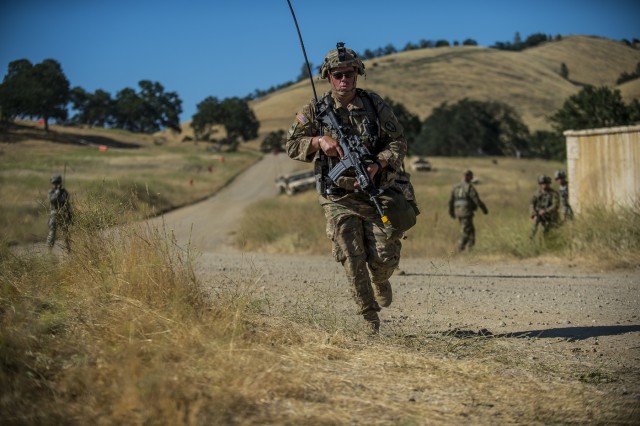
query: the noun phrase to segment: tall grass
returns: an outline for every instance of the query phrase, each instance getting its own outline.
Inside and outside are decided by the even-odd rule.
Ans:
[[[324,216],[318,202],[317,194],[312,190],[295,197],[287,197],[283,195],[274,199],[269,199],[257,204],[255,208],[248,209],[241,219],[239,227],[240,231],[235,236],[234,243],[237,247],[249,251],[260,251],[286,253],[303,253],[312,254],[326,253],[330,246],[326,236]]]
[[[510,159],[473,159],[435,158],[436,171],[426,173],[414,173],[412,179],[421,211],[416,226],[407,232],[402,251],[404,257],[423,258],[449,258],[455,253],[460,231],[458,221],[449,218],[447,206],[452,184],[459,180],[461,171],[470,167],[481,181],[475,185],[489,210],[488,216],[477,212],[474,222],[476,229],[476,245],[473,250],[474,256],[483,256],[495,259],[524,259],[545,256],[581,261],[595,267],[611,268],[620,267],[637,267],[640,263],[639,204],[613,210],[595,207],[578,214],[573,222],[568,222],[543,237],[541,228],[532,242],[530,238],[532,223],[529,217],[529,201],[537,186],[535,179],[538,174],[550,174],[561,165],[552,162]],[[311,191],[294,197],[283,196],[256,204],[243,218],[236,240],[237,247],[270,252],[327,254],[330,250],[324,230],[325,221],[315,193]]]
[[[597,264],[602,264],[614,267],[640,267],[640,199],[631,206],[620,206],[614,210],[608,209],[601,206],[594,206],[582,214],[576,217],[575,221],[568,223],[560,233],[566,242],[566,251],[572,254],[584,257]]]

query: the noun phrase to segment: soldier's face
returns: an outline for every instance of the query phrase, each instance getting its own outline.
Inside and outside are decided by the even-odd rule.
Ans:
[[[352,67],[341,67],[332,69],[330,73],[331,84],[334,89],[338,91],[349,91],[355,88],[356,80],[356,70]]]

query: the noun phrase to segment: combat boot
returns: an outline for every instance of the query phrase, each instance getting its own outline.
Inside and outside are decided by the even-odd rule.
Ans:
[[[373,286],[376,300],[381,307],[388,307],[392,302],[392,290],[391,283],[387,280],[382,283],[373,283]]]
[[[379,332],[380,324],[380,320],[377,311],[373,309],[371,309],[362,314],[365,320],[368,324],[370,328],[370,330],[372,334],[376,334]]]

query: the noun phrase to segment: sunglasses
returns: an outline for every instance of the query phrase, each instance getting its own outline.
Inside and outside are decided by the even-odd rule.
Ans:
[[[345,77],[348,79],[352,78],[355,74],[355,72],[353,71],[348,71],[346,72],[337,72],[331,73],[332,77],[337,80],[341,80],[344,76]]]

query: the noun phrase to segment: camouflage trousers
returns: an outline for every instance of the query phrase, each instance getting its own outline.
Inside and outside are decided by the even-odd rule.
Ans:
[[[67,251],[70,251],[71,247],[69,227],[70,225],[70,221],[65,219],[64,217],[60,215],[55,213],[51,213],[49,217],[48,224],[48,234],[46,242],[49,248],[53,248],[55,244],[57,237],[58,229],[60,229],[64,236],[65,246]]]
[[[539,225],[543,230],[543,237],[546,237],[550,231],[558,226],[558,220],[546,220],[540,219],[542,220],[536,220],[533,225],[531,231],[530,235],[530,239],[533,240],[537,232]]]
[[[358,313],[362,314],[372,310],[380,310],[374,295],[372,284],[383,284],[392,276],[394,271],[398,266],[400,258],[402,232],[386,233],[379,216],[367,195],[356,193],[340,197],[325,198],[321,196],[320,200],[326,219],[326,230],[327,236],[332,242],[332,253],[336,261],[343,265],[353,298],[358,306]]]
[[[460,217],[458,218],[461,228],[461,234],[457,246],[458,251],[463,251],[467,246],[470,250],[475,244],[475,229],[473,221],[473,216],[468,216],[464,217]]]
[[[574,214],[571,206],[569,205],[565,205],[567,206],[562,206],[561,210],[563,221],[572,220],[573,220],[574,216]]]

